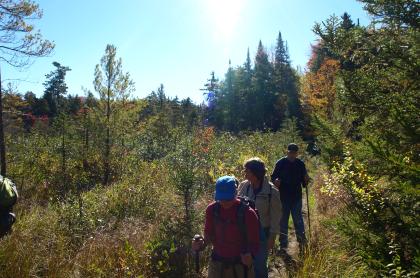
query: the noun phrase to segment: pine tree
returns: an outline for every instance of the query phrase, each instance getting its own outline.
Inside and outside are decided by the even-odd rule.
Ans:
[[[290,66],[290,60],[286,45],[282,38],[281,32],[280,31],[277,40],[277,42],[275,52],[275,61],[274,59],[275,68],[279,69],[283,66]]]
[[[352,20],[350,15],[346,12],[341,16],[342,21],[341,24],[341,28],[347,31],[348,31],[354,27],[355,25]]]
[[[273,114],[274,120],[273,128],[276,129],[280,128],[281,123],[285,117],[291,117],[301,119],[301,110],[299,102],[298,89],[297,85],[298,81],[295,72],[292,67],[291,64],[287,46],[287,42],[283,41],[281,32],[279,32],[275,51],[274,68],[275,89],[276,95],[276,113]]]
[[[188,131],[192,131],[193,127],[197,124],[199,114],[194,104],[190,98],[189,97],[180,101],[182,102],[180,103],[181,107],[182,118],[184,119],[184,124],[186,127]]]
[[[241,120],[243,122],[240,129],[252,129],[253,116],[252,112],[253,110],[253,106],[255,103],[255,95],[253,90],[252,83],[254,72],[252,68],[249,47],[247,50],[247,55],[246,60],[243,67],[243,82],[241,82],[240,76],[238,79],[238,83],[242,83],[239,88],[242,93],[242,104],[241,106],[245,109],[242,112],[243,116]]]
[[[249,85],[251,85],[252,73],[252,68],[250,55],[249,48],[247,49],[247,53],[246,62],[244,64],[245,71],[247,75],[246,76],[246,80],[249,81]]]
[[[54,48],[54,44],[47,40],[43,39],[40,33],[35,31],[34,26],[31,22],[42,17],[42,12],[37,4],[30,1],[0,0],[0,12],[1,16],[0,27],[0,46],[1,52],[0,56],[1,60],[14,67],[22,67],[29,64],[29,58],[39,57],[43,57],[51,53],[52,49]],[[4,132],[2,94],[1,69],[0,72],[0,149],[1,175],[6,176],[6,148],[4,140]]]
[[[170,117],[172,127],[176,127],[179,123],[182,117],[180,109],[180,102],[178,97],[176,96],[174,96],[176,97],[169,101]]]
[[[254,73],[253,84],[253,96],[251,99],[255,101],[251,111],[250,111],[253,115],[252,129],[256,129],[261,130],[271,127],[271,115],[274,109],[275,97],[273,94],[273,67],[269,61],[267,53],[263,46],[260,40],[258,48],[255,59]]]
[[[205,84],[203,89],[200,89],[205,92],[203,93],[207,102],[207,106],[206,104],[204,115],[205,113],[205,121],[210,125],[214,125],[218,127],[220,127],[218,119],[219,118],[217,114],[218,111],[217,106],[218,96],[219,98],[220,85],[219,81],[215,76],[215,74],[213,70],[210,75],[211,77],[208,79],[206,84]]]
[[[69,67],[62,66],[59,62],[53,62],[53,64],[56,69],[48,74],[46,76],[47,80],[42,84],[46,87],[43,98],[47,102],[48,106],[48,116],[53,119],[54,123],[55,121],[60,134],[61,140],[61,160],[62,158],[61,167],[61,171],[62,179],[65,185],[67,182],[67,177],[66,173],[67,167],[67,159],[66,136],[66,128],[67,122],[69,118],[65,111],[65,105],[66,105],[64,96],[67,94],[67,86],[65,82],[65,78],[67,71],[71,71]]]
[[[233,85],[235,81],[234,70],[232,69],[231,60],[229,60],[229,67],[227,72],[224,84],[224,89],[223,91],[225,100],[224,105],[224,109],[226,117],[225,118],[225,129],[233,131],[237,130],[237,118],[236,120],[238,109],[238,101]]]
[[[164,111],[166,104],[167,99],[165,93],[164,89],[164,85],[162,83],[157,90],[157,93],[156,93],[158,101],[158,107],[160,112],[164,112]]]
[[[65,103],[64,97],[67,93],[67,86],[65,82],[66,73],[71,70],[69,67],[62,66],[59,62],[53,62],[53,64],[56,69],[48,74],[46,76],[47,80],[42,84],[46,87],[43,98],[45,99],[48,104],[49,111],[48,112],[48,116],[53,118],[57,116],[61,112],[63,112]]]
[[[116,54],[116,47],[112,45],[107,45],[104,56],[101,59],[101,63],[96,66],[95,71],[95,77],[94,84],[95,90],[99,93],[102,105],[103,103],[102,111],[105,115],[104,123],[105,129],[104,155],[104,168],[103,185],[109,185],[111,174],[111,150],[113,146],[113,139],[112,133],[116,127],[114,119],[117,117],[118,112],[116,105],[117,100],[121,100],[127,97],[134,89],[134,83],[130,78],[129,73],[123,73],[122,68],[122,62],[121,58],[117,59]]]
[[[249,129],[249,119],[251,115],[249,115],[249,111],[251,107],[251,104],[249,100],[249,95],[252,89],[250,83],[251,85],[251,80],[247,74],[245,66],[238,66],[234,71],[234,75],[235,77],[233,83],[233,87],[235,98],[235,106],[236,104],[234,119],[235,117],[235,132],[243,130]]]
[[[417,240],[419,232],[418,226],[420,213],[417,205],[420,199],[418,191],[419,175],[418,143],[419,139],[419,83],[418,48],[419,8],[418,1],[412,0],[395,1],[391,0],[361,0],[365,10],[369,12],[373,20],[373,24],[367,27],[355,26],[348,30],[342,28],[342,24],[334,15],[324,22],[315,25],[314,31],[322,41],[323,48],[334,54],[331,66],[333,71],[326,68],[323,75],[326,84],[336,84],[336,95],[335,114],[332,120],[320,121],[317,127],[320,134],[324,137],[321,145],[323,155],[335,156],[338,161],[337,178],[349,197],[346,201],[347,210],[339,224],[340,230],[350,237],[351,249],[360,255],[376,276],[415,276],[419,270],[417,262],[419,253]],[[328,74],[335,71],[338,78],[332,79]],[[317,73],[322,74],[323,63]],[[323,85],[322,80],[314,79]]]

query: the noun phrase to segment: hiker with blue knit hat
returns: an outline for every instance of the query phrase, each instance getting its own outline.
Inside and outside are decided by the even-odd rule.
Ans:
[[[222,176],[216,182],[215,201],[208,205],[206,212],[204,234],[204,238],[194,241],[192,246],[194,251],[199,251],[204,249],[206,245],[211,244],[213,248],[208,270],[208,278],[240,278],[245,277],[250,278],[255,277],[253,266],[253,257],[257,254],[259,247],[259,224],[256,212],[237,197],[237,180],[231,176]]]

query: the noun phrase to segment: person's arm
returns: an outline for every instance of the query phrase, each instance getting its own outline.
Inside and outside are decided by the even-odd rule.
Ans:
[[[206,245],[213,243],[215,237],[214,232],[214,228],[213,209],[213,205],[209,205],[206,210],[205,224],[204,231],[204,240]]]
[[[247,248],[250,253],[255,256],[257,253],[259,249],[260,238],[259,231],[259,221],[257,216],[254,210],[250,209],[248,211],[247,209],[245,221],[247,230],[247,237],[248,244]]]
[[[310,178],[307,173],[304,177],[304,187],[308,185],[310,180]]]
[[[310,178],[307,172],[306,167],[303,161],[302,162],[302,168],[303,174],[302,172],[303,176],[303,179],[302,186],[305,187],[308,185]]]
[[[280,219],[282,216],[282,206],[281,204],[279,191],[275,188],[272,188],[271,198],[270,209],[270,233],[268,241],[269,249],[273,248],[271,247],[274,247],[269,245],[274,245],[275,240],[278,234],[279,236],[280,232]]]
[[[204,237],[195,237],[199,235],[196,235],[192,241],[192,250],[198,252],[204,250],[207,245],[212,242],[214,230],[213,227],[213,221],[212,206],[208,206],[206,210],[205,224],[204,233]]]
[[[257,215],[254,210],[250,209],[249,208],[246,212],[245,216],[245,220],[247,232],[247,252],[245,253],[240,254],[242,263],[243,264],[247,266],[251,266],[253,262],[253,256],[257,256],[256,255],[259,249],[259,242],[260,244],[259,235],[259,223]]]
[[[245,181],[244,181],[240,183],[237,190],[237,196],[246,196],[246,186],[247,182]]]
[[[274,171],[273,172],[271,176],[271,181],[275,186],[276,188],[280,188],[281,183],[280,179],[282,164],[282,160],[280,160],[276,162]]]
[[[249,208],[249,209],[245,211],[245,219],[246,237],[247,243],[246,241],[246,246],[243,246],[242,250],[240,255],[242,264],[247,266],[251,266],[253,262],[253,256],[257,256],[256,255],[259,249],[259,223],[257,215],[253,209]]]
[[[278,160],[275,165],[275,167],[271,176],[271,182],[275,183],[273,182],[280,177],[280,168],[281,160]]]

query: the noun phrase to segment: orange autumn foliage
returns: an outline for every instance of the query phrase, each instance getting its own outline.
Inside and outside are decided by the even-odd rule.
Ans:
[[[307,112],[315,113],[328,118],[331,119],[333,114],[333,107],[336,95],[335,80],[336,75],[340,67],[339,61],[332,59],[325,59],[317,72],[307,72],[303,79],[302,86],[302,104]]]

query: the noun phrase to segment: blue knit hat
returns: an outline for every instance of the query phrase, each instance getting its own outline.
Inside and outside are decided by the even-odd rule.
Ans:
[[[232,200],[235,198],[236,194],[236,181],[234,177],[230,176],[223,176],[216,180],[215,200],[217,201],[224,200]]]

